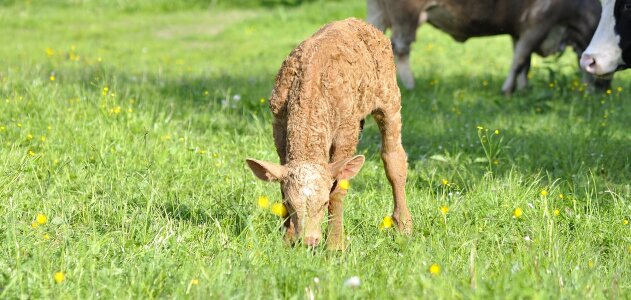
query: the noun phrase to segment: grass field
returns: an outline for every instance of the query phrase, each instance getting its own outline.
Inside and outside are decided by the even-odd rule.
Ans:
[[[368,161],[352,184],[345,206],[349,250],[343,253],[284,246],[280,219],[256,203],[261,195],[280,202],[279,186],[257,181],[243,163],[246,157],[277,161],[271,133],[271,117],[267,104],[276,71],[290,50],[328,21],[366,14],[363,1],[311,2],[300,6],[242,7],[216,5],[151,9],[152,5],[124,6],[122,1],[65,1],[59,3],[8,1],[0,9],[0,299],[179,298],[220,299],[319,298],[402,299],[419,298],[627,298],[631,293],[631,102],[631,73],[617,75],[610,95],[583,93],[573,52],[559,58],[535,59],[530,88],[507,99],[499,91],[512,55],[508,37],[476,39],[461,45],[428,26],[421,29],[411,57],[418,88],[403,92],[404,145],[409,156],[408,199],[416,231],[408,238],[378,226],[393,208],[390,191],[379,156],[380,137],[374,121],[368,121],[358,150]],[[356,275],[362,283],[353,289],[343,283]]]

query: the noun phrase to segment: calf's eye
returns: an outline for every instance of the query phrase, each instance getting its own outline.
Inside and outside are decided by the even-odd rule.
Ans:
[[[330,191],[331,194],[335,189],[337,186],[338,181],[336,180],[335,180],[332,185],[332,187]]]

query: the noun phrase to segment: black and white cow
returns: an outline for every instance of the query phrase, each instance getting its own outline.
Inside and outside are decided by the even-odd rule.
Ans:
[[[602,14],[596,31],[589,45],[583,54],[581,60],[581,65],[583,69],[592,74],[604,77],[609,77],[616,71],[626,69],[631,67],[631,0],[602,0]]]
[[[586,47],[595,31],[599,20],[601,7],[599,0],[367,0],[367,21],[383,31],[390,27],[392,32],[391,38],[399,75],[404,86],[409,89],[414,88],[414,80],[409,64],[410,45],[416,38],[417,28],[423,23],[428,23],[452,36],[456,41],[463,42],[472,37],[506,34],[512,36],[514,54],[509,73],[502,87],[503,93],[508,94],[527,85],[532,53],[537,53],[543,56],[547,56],[562,50],[567,46],[572,46],[579,56]],[[604,90],[610,83],[609,79],[598,79],[593,85]]]

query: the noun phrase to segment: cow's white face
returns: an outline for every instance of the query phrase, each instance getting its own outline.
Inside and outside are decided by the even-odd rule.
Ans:
[[[581,65],[583,69],[592,74],[600,76],[607,76],[613,74],[616,70],[626,69],[631,61],[631,0],[602,0],[602,12],[599,24],[590,44],[581,57]]]

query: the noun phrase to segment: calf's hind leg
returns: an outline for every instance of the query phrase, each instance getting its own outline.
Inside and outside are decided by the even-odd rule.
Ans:
[[[401,118],[400,109],[395,112],[376,111],[373,115],[380,129],[382,140],[382,146],[381,155],[384,165],[386,175],[392,188],[394,203],[393,219],[399,230],[403,233],[407,234],[411,233],[413,228],[411,216],[406,203],[405,187],[407,172],[407,157],[402,145],[401,138]]]

